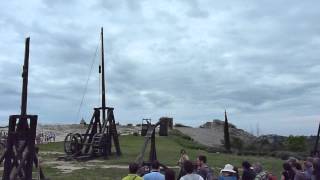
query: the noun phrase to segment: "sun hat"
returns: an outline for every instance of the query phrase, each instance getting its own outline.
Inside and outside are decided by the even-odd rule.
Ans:
[[[233,170],[234,167],[230,164],[226,164],[225,167],[221,170],[221,174],[223,172],[230,172],[235,173],[237,172]]]

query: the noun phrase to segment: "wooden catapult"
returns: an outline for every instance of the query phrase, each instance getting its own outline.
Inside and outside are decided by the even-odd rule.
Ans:
[[[106,107],[105,83],[104,60],[104,55],[103,32],[103,28],[101,28],[101,66],[99,66],[99,73],[101,73],[102,79],[102,103],[101,107],[94,108],[94,111],[86,132],[84,134],[78,133],[70,133],[65,137],[64,144],[64,149],[66,156],[58,159],[63,159],[68,160],[70,159],[83,160],[91,159],[97,157],[102,157],[106,158],[112,154],[112,141],[113,141],[115,148],[117,156],[121,156],[121,151],[113,110],[115,109],[111,107]]]
[[[28,80],[29,58],[29,51],[30,39],[28,36],[25,43],[25,53],[23,69],[22,78],[23,78],[21,102],[21,111],[20,115],[10,115],[9,118],[8,134],[5,151],[0,160],[1,164],[4,160],[4,169],[2,177],[3,180],[31,180],[32,176],[33,164],[37,168],[39,168],[39,175],[38,179],[45,179],[44,175],[39,165],[35,144],[36,130],[37,126],[38,116],[36,115],[27,115],[27,102]]]

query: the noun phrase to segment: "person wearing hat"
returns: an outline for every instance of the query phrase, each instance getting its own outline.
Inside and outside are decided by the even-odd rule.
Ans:
[[[237,180],[236,173],[236,171],[234,171],[234,167],[230,164],[226,164],[225,166],[220,172],[221,175],[219,176],[218,180]]]

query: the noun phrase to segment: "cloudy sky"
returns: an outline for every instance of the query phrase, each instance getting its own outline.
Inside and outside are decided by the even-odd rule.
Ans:
[[[94,56],[99,42],[100,27],[104,26],[107,88],[107,104],[115,108],[115,119],[123,124],[140,122],[142,118],[151,118],[155,120],[162,116],[172,116],[175,122],[196,126],[213,119],[223,119],[223,112],[226,107],[231,122],[241,128],[254,132],[259,125],[261,133],[294,134],[315,135],[320,118],[320,16],[320,1],[228,1],[227,3],[209,0],[164,0],[158,1],[136,0],[54,0],[31,0],[27,1],[1,1],[0,10],[0,124],[7,124],[8,115],[20,113],[21,75],[24,53],[24,41],[27,36],[31,36],[28,113],[39,115],[41,124],[54,123],[78,123],[81,117],[88,119],[91,115],[93,107],[99,105],[99,84],[98,67],[100,55]],[[83,105],[78,113],[79,107],[92,62],[94,63]]]

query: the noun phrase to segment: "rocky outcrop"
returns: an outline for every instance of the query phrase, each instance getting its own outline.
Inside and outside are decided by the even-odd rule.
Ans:
[[[218,120],[214,120],[204,124],[198,128],[192,128],[178,127],[174,128],[185,134],[189,136],[201,144],[211,147],[220,147],[223,145],[224,137],[224,121]],[[257,138],[255,136],[241,129],[239,129],[234,125],[230,123],[229,124],[229,131],[231,139],[231,143],[232,142],[232,138],[235,137],[239,138],[246,143],[254,142]]]

